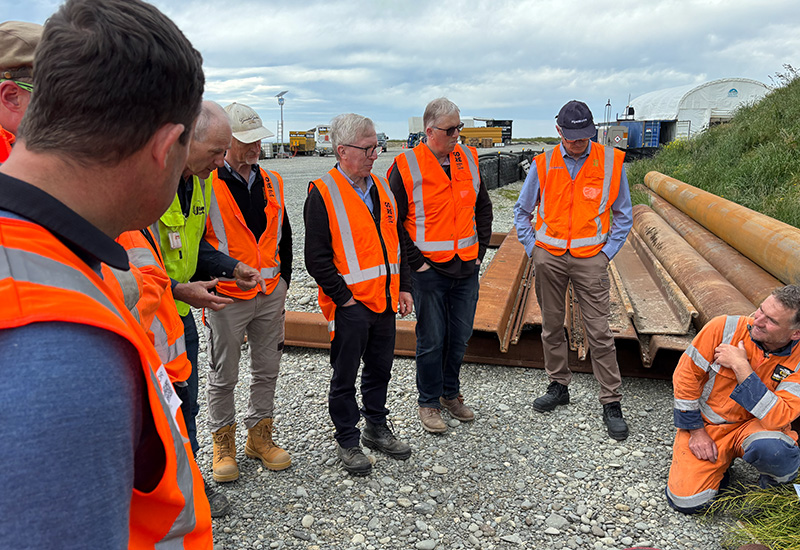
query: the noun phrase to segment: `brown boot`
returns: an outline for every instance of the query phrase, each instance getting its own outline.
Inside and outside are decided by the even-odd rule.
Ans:
[[[442,433],[446,432],[448,428],[442,419],[440,410],[438,408],[428,407],[419,407],[419,415],[423,428],[427,431],[433,433]]]
[[[245,453],[248,457],[260,459],[265,467],[274,471],[283,470],[287,468],[291,465],[291,459],[289,454],[274,443],[272,439],[273,418],[264,418],[253,427],[248,430],[248,436],[245,449]]]
[[[239,475],[238,465],[236,461],[236,448],[235,439],[236,423],[222,428],[215,432],[212,432],[213,442],[213,461],[212,470],[214,480],[218,482],[229,482],[238,479]]]
[[[465,405],[463,396],[460,394],[452,399],[446,399],[442,397],[439,398],[440,403],[449,413],[452,417],[463,422],[469,422],[474,420],[474,412]]]

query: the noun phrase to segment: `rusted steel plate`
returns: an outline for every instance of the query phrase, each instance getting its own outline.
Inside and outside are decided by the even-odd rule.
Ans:
[[[535,292],[535,266],[533,266],[528,282],[529,289],[527,299],[524,308],[522,327],[523,329],[542,325],[542,315]]]
[[[488,247],[491,248],[499,248],[502,244],[508,234],[503,232],[493,232],[491,236],[490,241]]]
[[[465,362],[519,367],[544,368],[544,363],[541,342],[541,327],[524,331],[517,345],[510,346],[508,353],[500,353],[497,337],[490,333],[474,333],[469,342],[465,357]],[[289,346],[328,349],[330,345],[326,321],[321,313],[287,311],[285,335],[285,344]],[[622,339],[616,341],[618,362],[623,376],[666,379],[670,377],[679,355],[669,355],[669,349],[655,357],[652,369],[645,368],[641,361],[638,341]],[[398,320],[395,355],[415,357],[415,321]],[[575,352],[569,352],[569,366],[575,372],[592,373],[590,361],[580,361]]]
[[[653,171],[645,175],[645,183],[655,192],[780,280],[788,284],[800,284],[800,264],[797,260],[800,255],[800,229],[794,227],[660,173]]]
[[[704,325],[712,318],[719,315],[750,315],[756,307],[704,259],[661,218],[647,206],[639,204],[633,207],[634,227],[640,236],[699,312],[698,318],[700,326]]]
[[[695,308],[683,296],[683,300],[676,299],[677,294],[684,295],[663,269],[657,259],[651,255],[646,246],[638,246],[641,242],[636,232],[632,231],[619,253],[615,257],[613,263],[620,276],[621,282],[628,296],[633,312],[633,322],[639,334],[686,334],[691,324],[692,314],[697,315]],[[636,253],[642,249],[642,254]]]
[[[773,290],[784,285],[780,281],[695,221],[665,200],[642,185],[636,185],[650,195],[651,208],[656,212],[736,288],[755,305],[759,304],[770,295]]]
[[[513,320],[514,307],[517,299],[523,272],[527,264],[528,258],[521,243],[517,239],[515,229],[509,234],[495,254],[490,264],[481,278],[480,283],[479,299],[473,324],[473,331],[496,333],[499,342],[506,342]]]

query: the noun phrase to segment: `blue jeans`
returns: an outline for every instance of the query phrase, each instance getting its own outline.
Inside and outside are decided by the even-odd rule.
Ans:
[[[416,356],[418,399],[419,406],[424,407],[440,408],[439,398],[452,399],[460,394],[459,376],[461,364],[472,330],[479,289],[479,266],[475,265],[475,272],[467,278],[457,279],[441,275],[433,268],[420,272],[412,272],[413,295],[417,318],[416,331]]]
[[[182,402],[181,407],[192,449],[195,456],[199,448],[197,438],[196,417],[199,411],[198,396],[198,364],[199,338],[193,315],[191,311],[185,316],[181,317],[184,325],[184,334],[187,356],[192,366],[191,373],[184,386],[175,386],[176,393]]]

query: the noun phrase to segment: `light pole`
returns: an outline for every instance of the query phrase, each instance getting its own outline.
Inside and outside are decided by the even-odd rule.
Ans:
[[[282,156],[285,154],[284,149],[284,131],[283,110],[284,100],[283,96],[289,91],[287,90],[281,92],[275,96],[278,100],[278,103],[280,107],[281,116],[280,131],[280,137],[281,143],[279,152]]]

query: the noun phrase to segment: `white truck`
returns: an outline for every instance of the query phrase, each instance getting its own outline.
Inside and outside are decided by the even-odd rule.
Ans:
[[[330,127],[327,125],[318,125],[315,130],[315,134],[314,138],[316,143],[315,149],[319,156],[323,156],[333,154],[332,142],[330,140]]]

